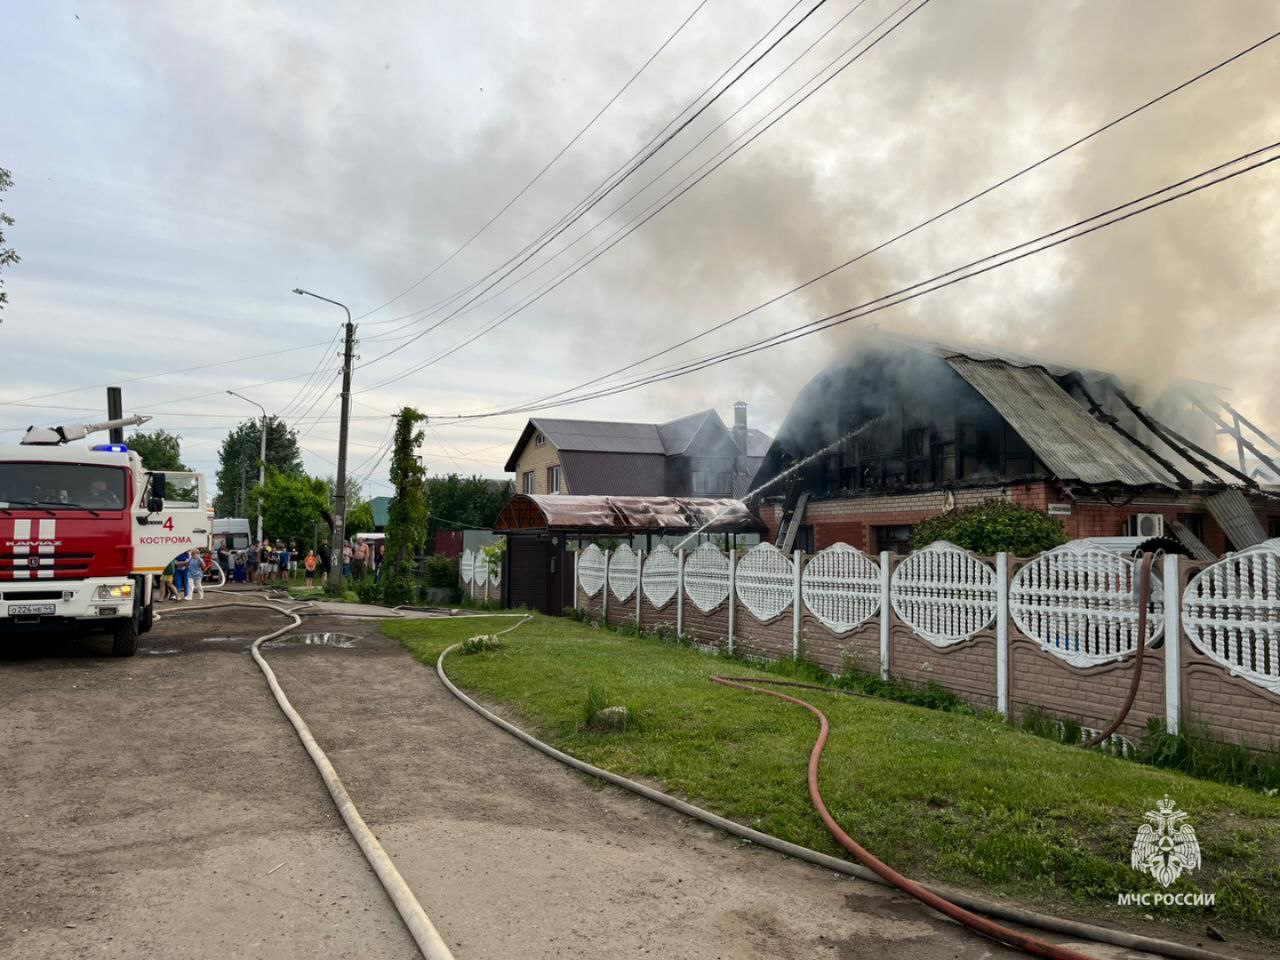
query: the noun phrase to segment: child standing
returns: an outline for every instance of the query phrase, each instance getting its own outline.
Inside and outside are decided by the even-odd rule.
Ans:
[[[187,575],[186,600],[190,601],[197,592],[200,599],[204,599],[203,579],[204,575],[204,562],[198,550],[192,549],[190,553],[191,559]]]
[[[318,563],[318,559],[314,551],[309,550],[304,560],[305,574],[305,584],[308,589],[313,587],[315,574]]]
[[[278,568],[278,579],[282,581],[287,581],[290,564],[290,551],[288,543],[282,543],[277,554]]]

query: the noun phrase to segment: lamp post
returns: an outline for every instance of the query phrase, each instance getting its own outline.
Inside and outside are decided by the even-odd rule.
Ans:
[[[298,295],[309,296],[343,308],[346,314],[344,355],[336,487],[334,498],[333,550],[336,554],[336,561],[332,565],[331,581],[340,595],[343,579],[341,560],[342,545],[345,541],[346,503],[346,475],[354,333],[355,329],[349,308],[344,303],[296,287],[293,292]]]
[[[265,484],[265,466],[268,420],[267,412],[262,405],[229,389],[228,394],[258,407],[262,413],[262,421],[260,445],[259,471],[258,484],[260,488]],[[261,544],[263,540],[263,517],[262,500],[260,495],[258,504],[257,523],[257,543]]]

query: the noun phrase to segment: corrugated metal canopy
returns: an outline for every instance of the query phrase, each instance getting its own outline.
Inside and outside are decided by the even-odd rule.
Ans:
[[[1036,455],[1057,478],[1100,484],[1113,483],[1175,487],[1177,479],[1122,435],[1092,417],[1041,367],[1025,367],[955,355],[946,357],[946,362],[985,398],[1034,451]]]
[[[568,532],[629,534],[651,532],[681,533],[704,529],[710,532],[758,532],[764,528],[742,500],[706,498],[549,495],[522,495],[514,496],[504,507],[495,525],[496,532],[548,529]]]

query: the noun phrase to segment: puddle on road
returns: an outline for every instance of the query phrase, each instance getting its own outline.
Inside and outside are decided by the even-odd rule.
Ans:
[[[148,649],[144,648],[142,651],[145,655],[160,656],[178,655],[181,650],[170,648],[164,649],[160,648]]]
[[[314,645],[336,647],[347,649],[354,647],[358,641],[358,637],[340,633],[324,632],[285,636],[268,642],[263,646],[304,645]]]
[[[243,637],[224,636],[201,638],[200,642],[205,643],[245,643],[250,642]]]

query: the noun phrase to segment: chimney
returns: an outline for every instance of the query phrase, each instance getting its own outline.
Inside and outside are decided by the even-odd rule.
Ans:
[[[749,469],[747,461],[748,449],[747,402],[737,400],[734,404],[734,424],[732,430],[732,438],[739,452],[738,456],[735,461],[735,471],[739,473],[748,473]]]

